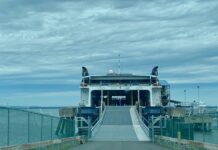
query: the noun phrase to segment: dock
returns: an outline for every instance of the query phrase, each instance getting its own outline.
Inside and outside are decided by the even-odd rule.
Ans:
[[[0,113],[2,117],[1,127],[7,127],[0,129],[1,135],[1,144],[0,150],[10,150],[14,149],[33,150],[43,149],[56,150],[83,150],[87,149],[93,150],[110,149],[117,150],[124,149],[128,150],[135,149],[139,150],[146,149],[155,149],[159,150],[176,149],[203,149],[216,150],[218,145],[216,144],[212,144],[190,140],[182,139],[182,137],[179,133],[178,137],[168,137],[164,135],[157,135],[154,132],[154,137],[150,134],[151,128],[144,128],[147,126],[143,126],[142,122],[135,106],[106,106],[98,122],[95,126],[89,125],[90,131],[84,124],[82,129],[90,132],[90,134],[84,132],[80,135],[73,135],[65,133],[70,129],[64,129],[68,126],[63,127],[63,136],[57,135],[57,131],[59,122],[71,118],[70,116],[63,118],[53,117],[48,115],[11,108],[4,107],[0,107]],[[32,124],[33,118],[38,118],[39,132],[32,132],[33,128]],[[19,125],[13,126],[14,122],[14,118],[20,118],[26,118],[26,120],[22,120]],[[45,120],[51,120],[48,127],[48,121],[45,125]],[[17,130],[20,135],[13,134]],[[14,142],[15,136],[17,140]],[[39,137],[38,141],[35,137]],[[153,123],[156,124],[157,120]],[[161,128],[164,129],[165,125]]]

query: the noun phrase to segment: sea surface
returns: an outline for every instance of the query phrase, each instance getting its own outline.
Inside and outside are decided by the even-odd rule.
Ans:
[[[57,108],[53,109],[53,108],[27,109],[22,108],[22,110],[17,109],[10,109],[10,113],[8,113],[8,109],[2,107],[2,109],[0,106],[0,119],[1,117],[0,126],[0,147],[2,146],[6,146],[7,144],[11,145],[24,144],[30,142],[39,142],[37,141],[56,139],[58,138],[56,134],[55,134],[59,121],[58,114],[58,110]],[[25,110],[31,111],[37,113],[29,113]],[[40,114],[47,114],[47,116],[43,115]]]
[[[199,132],[195,132],[194,135],[194,140],[203,142],[204,141],[208,143],[218,144],[218,120],[217,120],[218,118],[214,118],[212,125],[212,131],[208,132],[201,132],[203,131]]]

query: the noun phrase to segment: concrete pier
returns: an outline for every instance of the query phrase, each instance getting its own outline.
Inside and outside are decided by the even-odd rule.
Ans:
[[[68,150],[168,150],[168,148],[163,148],[165,147],[154,144],[151,142],[132,141],[98,141],[91,141],[93,142],[89,142],[83,145],[78,146],[70,149]]]
[[[185,123],[190,123],[194,124],[194,128],[195,130],[204,131],[210,131],[212,130],[211,125],[212,125],[213,117],[212,117],[208,115],[203,115],[204,114],[200,115],[196,115],[187,117],[184,118]]]

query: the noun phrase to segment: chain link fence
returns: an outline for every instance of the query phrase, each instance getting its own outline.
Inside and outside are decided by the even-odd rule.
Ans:
[[[47,115],[23,110],[4,107],[0,107],[0,119],[1,117],[0,126],[0,147],[15,145],[18,145],[30,143],[44,141],[49,140],[53,140],[61,138],[71,137],[75,135],[75,124],[74,120],[61,118]],[[65,132],[69,131],[70,130],[66,130],[62,127],[59,126],[61,126],[60,122],[62,122],[65,121],[67,126],[64,128],[67,128],[72,129],[70,134]],[[57,133],[57,129],[58,127],[62,129],[64,129],[59,133]]]
[[[195,116],[189,116],[185,117],[167,118],[169,119],[164,118],[160,119],[157,121],[154,120],[155,124],[152,127],[152,134],[154,142],[155,142],[161,145],[166,146],[173,149],[182,149],[187,150],[191,149],[196,150],[200,149],[205,150],[216,150],[218,146],[218,113],[213,113],[209,114],[199,114]]]

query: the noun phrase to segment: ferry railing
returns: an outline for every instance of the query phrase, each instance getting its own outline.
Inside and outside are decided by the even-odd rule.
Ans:
[[[157,117],[153,117],[152,115],[153,121],[152,122],[152,126],[154,126],[155,128],[155,124],[160,122],[162,120],[162,116],[161,115]],[[159,125],[157,127],[161,127]]]
[[[137,106],[135,106],[135,110],[137,117],[139,121],[139,123],[141,127],[147,136],[150,137],[149,129],[142,120],[142,116],[141,115],[137,110]]]
[[[150,122],[143,116],[141,116],[142,121],[147,125],[149,125]]]
[[[96,124],[99,120],[101,116],[102,115],[100,111],[101,111],[101,106],[97,106],[99,107],[95,107],[99,110],[99,114],[93,122],[92,120],[92,127],[96,125]],[[103,112],[105,108],[104,102],[103,104],[103,110],[102,108]]]
[[[75,121],[67,118],[62,118],[28,111],[19,109],[4,107],[0,107],[0,115],[1,119],[0,124],[0,147],[7,146],[24,144],[37,142],[57,139],[71,137],[75,136]],[[64,121],[60,128],[60,132],[57,132],[58,127],[60,121]]]
[[[96,136],[95,135],[101,124],[104,118],[107,107],[104,106],[103,113],[101,114],[100,115],[97,121],[94,125],[91,130],[92,134],[92,136]]]
[[[121,86],[125,86],[129,87],[134,86],[142,86],[142,85],[146,86],[150,86],[152,84],[150,83],[130,83],[132,84],[128,83],[109,83],[101,84],[95,83],[97,84],[94,83],[93,83],[89,84],[89,85],[101,87],[102,86],[108,86],[115,87],[119,85]]]

